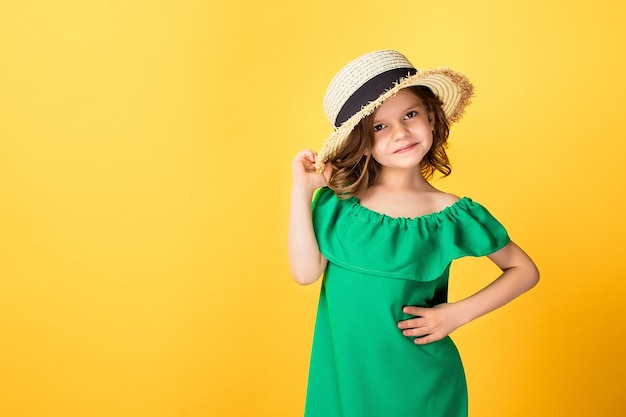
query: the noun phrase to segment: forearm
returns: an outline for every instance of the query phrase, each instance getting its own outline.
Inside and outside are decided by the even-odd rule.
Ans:
[[[513,242],[509,242],[505,247],[488,256],[504,272],[488,286],[471,296],[457,302],[440,304],[430,308],[414,306],[404,306],[403,312],[414,317],[409,319],[400,321],[398,327],[405,336],[415,337],[414,344],[427,344],[441,339],[459,327],[506,304],[534,286],[539,281],[539,273],[533,261]]]
[[[535,286],[539,279],[539,273],[531,260],[527,264],[506,268],[497,279],[487,286],[473,295],[455,303],[455,308],[457,308],[463,325],[475,319],[501,307],[508,303]]]
[[[291,273],[294,280],[300,284],[309,284],[315,282],[323,272],[326,266],[326,259],[321,255],[312,224],[311,205],[313,190],[311,190],[294,187],[291,193],[291,205],[288,235],[288,254]]]

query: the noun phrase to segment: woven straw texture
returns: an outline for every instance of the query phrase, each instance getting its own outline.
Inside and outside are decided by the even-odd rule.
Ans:
[[[333,79],[329,85],[325,94],[323,106],[327,117],[330,123],[334,125],[338,114],[345,103],[362,85],[376,76],[389,70],[400,68],[413,68],[413,65],[402,55],[398,53],[386,53],[390,51],[377,51],[358,58],[346,65]]]
[[[416,74],[408,76],[399,80],[389,89],[383,93],[375,100],[366,104],[332,133],[324,142],[316,160],[315,167],[318,172],[322,171],[326,162],[331,160],[344,143],[350,133],[363,118],[371,114],[388,99],[404,88],[420,85],[428,87],[442,100],[444,112],[450,124],[460,120],[473,94],[473,86],[465,75],[444,67],[434,69],[428,70],[419,70]],[[343,105],[363,84],[378,75],[391,69],[404,68],[415,68],[400,52],[386,50],[373,52],[360,57],[346,65],[331,81],[324,98],[324,110],[329,120],[333,124]]]

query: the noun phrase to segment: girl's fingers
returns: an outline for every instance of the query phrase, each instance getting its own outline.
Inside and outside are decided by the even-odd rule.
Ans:
[[[398,328],[401,329],[407,329],[420,327],[420,323],[418,319],[407,319],[409,320],[404,320],[397,323]]]
[[[314,166],[316,158],[316,152],[309,150],[303,150],[297,154],[294,160],[295,164],[301,165],[308,171],[314,170]]]
[[[398,328],[404,329],[424,326],[427,322],[429,313],[431,309],[413,306],[405,306],[402,311],[406,314],[414,316],[413,318],[408,319],[398,322]]]
[[[432,335],[428,335],[414,339],[414,343],[418,345],[422,345],[434,342],[441,339],[441,338],[438,337],[431,334]]]
[[[416,328],[406,329],[401,332],[405,336],[425,336],[429,334],[430,332],[431,331],[427,329],[422,327],[423,328]]]
[[[423,314],[427,312],[431,309],[421,307],[413,306],[405,306],[402,311],[406,314],[408,314],[416,316],[420,316],[425,315]]]

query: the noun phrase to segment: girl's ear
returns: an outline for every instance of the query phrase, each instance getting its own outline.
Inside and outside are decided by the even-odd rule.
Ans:
[[[435,112],[430,110],[428,110],[428,118],[430,126],[433,132],[435,129]]]
[[[364,154],[363,152],[364,156],[368,156],[370,155],[370,151],[369,149],[365,149]]]

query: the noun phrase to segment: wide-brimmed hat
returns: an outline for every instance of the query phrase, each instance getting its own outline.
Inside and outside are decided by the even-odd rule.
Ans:
[[[417,70],[403,54],[392,50],[382,50],[366,54],[350,62],[338,72],[331,82],[324,96],[324,110],[328,119],[335,129],[324,143],[317,156],[315,166],[318,171],[323,170],[325,163],[333,158],[345,142],[348,136],[361,120],[372,113],[386,100],[392,97],[401,89],[419,85],[428,87],[443,103],[442,107],[449,123],[457,122],[461,117],[473,94],[473,87],[467,77],[446,67],[426,70]]]

